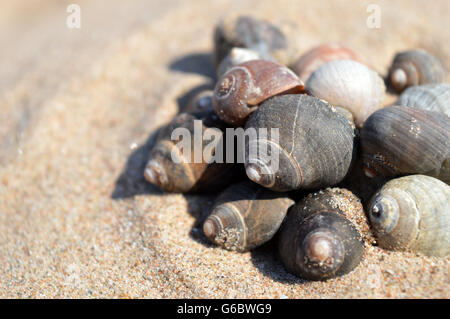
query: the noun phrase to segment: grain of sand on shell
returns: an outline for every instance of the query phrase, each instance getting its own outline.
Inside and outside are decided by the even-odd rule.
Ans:
[[[303,281],[287,273],[277,259],[273,243],[244,254],[226,251],[209,245],[201,231],[201,223],[212,203],[213,197],[162,193],[145,182],[142,176],[143,164],[156,129],[171,119],[191,88],[210,83],[213,72],[209,58],[213,25],[225,13],[250,13],[281,25],[299,53],[324,41],[343,41],[369,60],[376,70],[384,74],[393,55],[398,50],[414,47],[426,48],[448,64],[450,60],[450,33],[441,31],[450,29],[450,4],[447,0],[435,1],[431,5],[425,1],[278,1],[275,10],[272,1],[195,1],[168,0],[163,2],[138,0],[125,2],[116,0],[77,1],[82,8],[82,29],[68,30],[65,25],[67,2],[33,1],[6,1],[0,14],[0,207],[0,297],[168,297],[260,297],[264,298],[383,297],[449,297],[449,259],[386,251],[370,245],[363,263],[349,275],[324,282]],[[382,17],[380,30],[366,28],[368,3],[380,4]]]

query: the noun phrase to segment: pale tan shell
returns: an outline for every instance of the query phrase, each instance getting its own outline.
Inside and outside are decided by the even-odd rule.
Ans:
[[[318,68],[309,78],[306,84],[306,89],[307,93],[322,99],[333,105],[342,107],[351,111],[355,119],[355,124],[360,127],[364,122],[372,113],[381,108],[385,93],[385,86],[383,80],[378,74],[362,64],[351,60],[336,60],[327,63]]]
[[[399,97],[395,104],[428,110],[440,112],[445,114],[450,117],[450,84],[427,84],[429,85],[412,86],[405,90]]]
[[[394,250],[420,252],[427,255],[438,256],[445,256],[450,254],[450,186],[435,178],[423,175],[412,175],[392,180],[385,184],[373,197],[369,205],[368,212],[373,229],[381,247]]]

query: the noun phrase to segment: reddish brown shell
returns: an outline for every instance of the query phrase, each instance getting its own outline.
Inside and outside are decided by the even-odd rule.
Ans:
[[[337,60],[348,59],[356,61],[365,64],[364,60],[354,51],[340,44],[333,43],[331,44],[323,44],[313,48],[304,54],[300,57],[291,65],[291,69],[297,74],[302,81],[306,82],[310,75],[317,69],[322,65],[330,61]]]
[[[244,125],[248,117],[256,108],[256,106],[265,100],[276,95],[292,93],[300,93],[304,91],[304,84],[290,69],[274,62],[263,60],[252,60],[238,65],[232,68],[221,77],[216,85],[213,100],[214,109],[219,118],[228,123],[234,125]]]

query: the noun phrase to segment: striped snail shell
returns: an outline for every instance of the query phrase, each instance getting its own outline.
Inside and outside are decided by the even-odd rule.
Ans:
[[[222,192],[217,199],[214,207],[210,215],[205,221],[203,225],[203,229],[205,234],[211,241],[220,246],[229,250],[244,251],[250,250],[261,245],[271,239],[280,226],[286,214],[288,209],[294,202],[285,195],[273,192],[249,181],[245,181],[237,184],[232,185]]]
[[[435,57],[425,51],[420,49],[410,50],[398,53],[394,58],[389,71],[389,79],[390,83],[397,92],[401,92],[408,87],[417,85],[437,83],[444,81],[445,73],[442,63]]]
[[[266,101],[260,107],[249,119],[245,127],[246,131],[255,131],[255,137],[250,139],[246,146],[245,164],[247,175],[251,180],[263,186],[276,191],[288,191],[302,188],[311,189],[334,185],[343,179],[349,169],[352,159],[354,147],[354,131],[348,119],[336,110],[326,102],[314,97],[302,94],[276,96]],[[278,129],[278,138],[271,134],[263,135],[265,127]],[[267,152],[260,152],[266,148]]]
[[[422,174],[436,177],[448,183],[450,182],[450,118],[436,112],[401,106],[391,106],[375,112],[365,123],[360,133],[362,152],[365,168],[365,172],[369,177],[380,175],[392,177],[409,174]]]
[[[426,255],[437,256],[445,256],[450,254],[450,186],[435,178],[422,175],[411,175],[391,180],[382,187],[373,197],[368,209],[369,218],[376,237],[380,246],[392,250],[421,252]]]
[[[297,74],[302,81],[306,82],[312,73],[318,68],[322,65],[328,62],[335,60],[353,60],[364,64],[362,58],[356,53],[352,50],[340,44],[334,43],[329,44],[323,44],[313,48],[305,53],[301,56],[291,65],[291,69]]]
[[[335,188],[321,191],[309,195],[291,208],[280,231],[279,250],[281,260],[288,271],[300,277],[312,280],[323,280],[343,275],[351,271],[358,266],[363,257],[366,234],[370,239],[370,233],[361,203],[350,191]]]
[[[448,116],[450,116],[450,84],[426,84],[428,85],[413,86],[406,89],[399,97],[395,104],[439,112],[444,113]]]
[[[237,47],[250,49],[256,51],[259,55],[265,59],[271,60],[274,58],[279,62],[284,64],[287,60],[287,56],[286,52],[287,46],[287,41],[284,35],[280,29],[267,21],[247,16],[234,16],[232,15],[220,22],[215,29],[214,36],[214,60],[216,67],[227,56],[232,48]]]
[[[219,118],[229,124],[237,126],[244,125],[248,117],[259,105],[263,101],[275,95],[291,93],[299,93],[303,91],[304,85],[293,72],[286,67],[270,61],[262,60],[252,60],[238,65],[227,71],[219,80],[216,85],[214,93],[213,102],[214,109]]]
[[[231,49],[230,53],[222,60],[217,69],[217,77],[219,78],[230,69],[235,66],[242,63],[253,60],[259,60],[263,58],[258,52],[250,49],[240,48],[236,48]]]
[[[324,64],[314,71],[306,83],[306,91],[310,94],[326,101],[333,105],[343,107],[351,111],[355,119],[356,126],[360,127],[367,118],[374,112],[382,107],[382,103],[385,95],[385,86],[383,80],[378,74],[362,64],[355,61],[347,60],[335,60]]]
[[[231,164],[213,162],[209,164],[203,157],[197,164],[194,160],[194,150],[191,148],[191,157],[187,158],[184,151],[178,144],[181,139],[171,140],[171,135],[174,129],[179,128],[186,128],[191,134],[191,146],[193,149],[195,144],[194,137],[194,120],[201,120],[203,132],[208,127],[217,127],[221,128],[225,126],[218,121],[214,113],[210,111],[201,113],[182,113],[178,115],[166,126],[159,133],[156,143],[152,149],[144,173],[146,180],[165,191],[182,193],[198,191],[214,191],[229,184],[235,180],[238,170],[237,165]],[[224,138],[224,134],[217,128],[220,138]],[[202,140],[202,151],[208,143]],[[173,160],[172,156],[176,156],[178,163]]]

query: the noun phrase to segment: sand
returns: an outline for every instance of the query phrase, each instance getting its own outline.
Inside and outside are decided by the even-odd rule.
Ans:
[[[324,41],[342,41],[366,58],[377,71],[384,74],[394,53],[405,48],[424,47],[439,57],[450,67],[450,5],[449,1],[314,1],[232,1],[123,1],[115,0],[77,1],[82,10],[82,26],[79,30],[65,28],[67,1],[5,1],[0,12],[0,224],[0,298],[78,298],[82,297],[157,298],[255,298],[450,298],[449,258],[431,258],[416,254],[384,251],[376,247],[369,247],[364,261],[355,271],[343,277],[323,282],[304,281],[287,273],[277,258],[274,244],[270,243],[252,252],[241,254],[220,249],[208,243],[201,230],[201,224],[212,204],[213,196],[166,194],[146,183],[141,175],[156,129],[171,119],[194,88],[211,86],[214,74],[210,59],[212,31],[215,22],[226,13],[249,13],[281,25],[299,53]],[[368,3],[380,4],[381,12],[381,29],[366,28]]]

